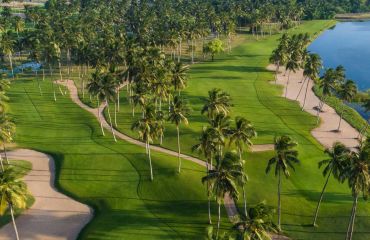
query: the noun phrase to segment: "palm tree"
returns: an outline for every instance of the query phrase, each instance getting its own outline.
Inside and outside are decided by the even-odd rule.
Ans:
[[[98,111],[100,115],[100,108],[99,103],[103,101],[105,101],[106,105],[107,105],[108,115],[110,123],[111,131],[113,135],[114,140],[117,142],[117,141],[113,127],[112,119],[111,116],[110,111],[109,102],[115,102],[116,94],[116,81],[114,77],[111,73],[105,73],[101,70],[97,70],[92,76],[91,80],[88,84],[87,87],[90,94],[97,97],[98,101]],[[103,127],[101,122],[101,127],[104,135]]]
[[[6,151],[5,143],[8,143],[12,141],[15,130],[15,125],[5,113],[2,113],[0,116],[0,140],[3,146],[4,156],[5,154],[6,163],[9,164]],[[2,170],[4,170],[3,161],[2,162],[2,158],[0,155],[0,162]]]
[[[223,158],[216,157],[216,164],[215,169],[210,170],[206,176],[202,178],[202,183],[209,183],[211,188],[210,189],[214,195],[218,204],[218,218],[216,238],[217,240],[219,231],[221,216],[221,205],[223,201],[226,194],[227,194],[234,199],[237,200],[239,195],[236,182],[238,178],[244,175],[243,169],[239,163],[239,158],[237,154],[232,152],[226,152]]]
[[[170,121],[176,125],[177,134],[178,154],[179,167],[178,170],[179,174],[181,171],[181,161],[180,154],[181,150],[180,145],[180,131],[179,127],[182,122],[186,125],[188,125],[188,120],[187,118],[190,112],[190,109],[186,101],[182,100],[179,96],[175,96],[173,103],[171,107],[168,119]]]
[[[209,127],[207,128],[203,127],[202,132],[197,144],[192,147],[192,152],[197,151],[198,153],[202,153],[205,157],[207,161],[207,174],[213,168],[212,164],[212,160],[214,156],[217,151],[217,137],[214,129]],[[208,205],[208,212],[209,224],[212,224],[211,218],[210,189],[210,184],[207,185]]]
[[[287,97],[288,89],[288,84],[289,86],[291,72],[295,72],[294,73],[299,69],[299,58],[296,52],[295,52],[291,54],[287,61],[286,65],[286,69],[288,72],[288,79],[286,85],[285,94],[285,98]]]
[[[347,80],[344,84],[341,85],[339,90],[338,93],[339,96],[341,100],[348,102],[351,102],[354,98],[357,93],[357,87],[355,83],[351,80]],[[337,131],[340,131],[341,124],[343,117],[343,113],[344,115],[345,107],[343,103],[342,110],[340,115],[340,119]]]
[[[230,129],[228,136],[230,140],[230,145],[234,143],[237,148],[238,152],[240,161],[244,169],[244,162],[242,158],[243,150],[245,145],[247,145],[247,147],[251,147],[253,144],[251,140],[252,138],[257,136],[257,131],[256,133],[255,129],[251,123],[246,119],[242,117],[236,117],[235,120],[235,127]],[[246,198],[245,187],[243,183],[242,185],[243,194],[244,206],[244,212],[247,217],[247,213],[248,215],[247,209]]]
[[[305,77],[305,81],[307,81],[306,89],[305,93],[304,100],[302,107],[302,111],[303,111],[306,103],[307,95],[309,88],[309,84],[311,80],[314,81],[316,81],[317,80],[320,73],[320,71],[322,68],[322,62],[321,57],[317,54],[309,54],[307,58],[306,59],[304,67],[304,71],[303,73]],[[298,98],[300,94],[299,93],[296,99],[298,99]],[[304,81],[302,84],[302,88],[304,85]]]
[[[320,100],[319,105],[317,108],[317,123],[318,125],[319,121],[320,114],[324,105],[325,100],[327,97],[332,95],[336,88],[336,72],[334,69],[330,68],[326,70],[324,74],[320,79],[318,83],[319,88],[322,90],[323,97]]]
[[[222,155],[223,148],[225,144],[225,138],[228,137],[230,130],[230,117],[226,115],[223,113],[219,113],[214,116],[214,118],[209,121],[211,128],[215,130],[214,131],[216,135],[217,136],[215,140],[217,141],[218,153],[219,157],[223,156]]]
[[[238,239],[259,240],[272,240],[271,233],[277,233],[279,228],[273,223],[273,219],[274,209],[270,208],[263,202],[254,207],[249,209],[248,213],[248,217],[244,220],[237,223],[234,228],[235,228],[238,234]]]
[[[145,113],[143,117],[133,123],[131,129],[133,130],[137,130],[139,134],[139,139],[145,143],[146,149],[146,154],[147,152],[150,168],[150,176],[152,182],[154,178],[153,176],[153,172],[151,156],[151,152],[150,145],[154,140],[157,136],[156,122],[155,117],[155,110],[153,106],[152,105],[148,105],[145,109]]]
[[[13,38],[11,31],[6,31],[6,32],[1,34],[0,42],[1,50],[4,55],[8,56],[11,70],[13,81],[14,79],[14,73],[12,56],[14,49],[15,40]]]
[[[343,182],[345,179],[345,173],[344,171],[347,165],[349,158],[348,158],[350,151],[344,144],[337,142],[333,144],[332,149],[326,149],[325,152],[329,157],[329,158],[319,162],[319,168],[325,166],[323,172],[323,176],[326,177],[326,181],[322,190],[316,209],[313,221],[313,226],[316,226],[316,223],[321,202],[322,202],[323,196],[330,178],[332,174],[338,181]]]
[[[268,165],[265,171],[267,175],[269,173],[273,165],[275,165],[274,175],[278,177],[278,226],[281,230],[281,171],[287,179],[290,175],[289,168],[295,170],[293,164],[297,164],[300,163],[298,156],[298,151],[294,149],[298,144],[290,138],[292,137],[286,136],[274,137],[274,144],[275,156],[269,160]]]
[[[365,112],[370,112],[370,95],[364,102],[362,105],[365,110]],[[359,133],[358,137],[357,138],[359,139],[363,133],[367,131],[369,124],[370,119],[368,119],[365,126],[363,128]]]
[[[178,93],[178,95],[180,95],[182,90],[186,87],[187,83],[187,73],[189,69],[189,65],[184,65],[180,62],[176,63],[172,70],[172,75],[171,79],[172,85],[174,88]]]
[[[0,172],[0,215],[4,215],[7,209],[9,208],[17,240],[19,240],[19,236],[17,228],[15,221],[14,212],[14,208],[22,209],[26,208],[26,201],[27,197],[26,197],[28,193],[26,184],[22,180],[16,173],[14,169],[9,167],[4,170]]]
[[[348,183],[352,191],[353,201],[353,205],[350,220],[348,226],[346,240],[352,240],[355,222],[358,200],[359,195],[362,193],[364,198],[366,199],[370,191],[370,169],[369,165],[370,153],[370,149],[368,145],[364,141],[360,146],[359,150],[351,152],[350,158],[351,162],[347,169]]]
[[[222,114],[226,115],[230,112],[230,107],[232,107],[230,95],[220,89],[218,89],[214,88],[208,92],[208,98],[206,102],[201,111],[202,114],[207,113],[208,118],[211,119],[217,114],[220,113],[224,113]]]
[[[286,63],[287,55],[285,49],[281,46],[279,46],[279,47],[275,49],[272,53],[272,54],[269,59],[270,63],[275,64],[276,68],[275,73],[275,85],[277,82],[277,76],[279,72],[280,66],[285,64]]]

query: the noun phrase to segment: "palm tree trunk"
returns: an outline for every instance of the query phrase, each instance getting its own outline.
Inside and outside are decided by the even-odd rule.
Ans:
[[[0,154],[0,163],[2,172],[4,172],[5,168],[4,170],[4,165],[2,156]]]
[[[301,111],[302,110],[303,111],[305,106],[308,92],[310,81],[310,79],[308,79],[307,82],[306,91],[305,92],[304,101],[302,107]]]
[[[114,141],[117,142],[117,141],[113,127],[112,119],[111,116],[110,111],[109,102],[110,101],[106,100],[107,109],[108,111],[108,115],[110,123],[111,131],[113,135]]]
[[[178,158],[179,166],[178,171],[180,174],[181,170],[181,166],[182,164],[180,156],[181,149],[180,148],[180,134],[179,127],[178,125],[176,126],[177,132],[177,136],[178,152]]]
[[[211,213],[211,203],[210,188],[210,184],[211,183],[207,182],[207,189],[208,205],[208,216],[209,224],[212,224]],[[209,160],[208,158],[206,162],[207,174],[209,174],[210,166]]]
[[[19,240],[19,236],[17,227],[15,221],[14,213],[13,208],[13,207],[10,203],[10,209],[12,221],[16,237],[17,240]]]
[[[342,110],[340,115],[340,119],[339,124],[337,130],[338,131],[340,131],[340,129],[343,117],[344,111],[345,110],[343,105]]]
[[[62,62],[58,61],[59,67],[60,81],[63,82],[63,79],[61,67],[61,63]],[[64,94],[62,90],[61,91],[60,83],[58,86],[59,90],[64,97]]]
[[[242,188],[243,193],[244,209],[244,213],[246,217],[248,217],[247,204],[246,195],[245,186],[243,182],[242,185],[243,183]],[[242,152],[240,147],[238,147],[238,151],[241,164],[242,162]],[[243,170],[244,168],[244,163],[243,165]]]
[[[100,110],[100,104],[98,99],[98,106],[97,110],[98,112],[98,116],[100,124],[101,130],[104,137],[105,135],[105,134],[102,122]]]
[[[9,165],[10,164],[7,156],[6,148],[4,142],[3,142],[2,146],[3,144],[3,149],[6,163]]]
[[[288,79],[286,85],[285,94],[285,98],[287,98],[288,88],[288,87],[290,80],[291,71],[289,71],[288,75]]]
[[[278,228],[281,229],[281,173],[279,169],[278,172]]]
[[[52,77],[53,73],[52,68],[50,63],[49,66],[49,70],[50,74],[49,72],[51,78],[51,82],[53,91],[54,100],[56,103],[56,95],[54,83]]]
[[[13,66],[12,55],[13,54],[8,54],[10,64],[12,75],[13,81],[15,79]]]
[[[151,153],[150,144],[148,141],[147,145],[148,143],[148,156],[150,168],[150,176],[152,182],[154,178],[153,177],[153,171],[152,166]]]
[[[218,219],[217,228],[216,239],[218,239],[220,225],[221,215],[221,205],[222,204],[218,203]]]
[[[311,225],[316,226],[316,223],[317,219],[320,206],[321,202],[322,202],[323,196],[325,191],[330,177],[332,172],[332,170],[330,170],[323,188],[317,205],[314,217],[313,224]]]
[[[118,87],[117,92],[117,111],[120,112],[120,90]]]
[[[301,86],[298,94],[295,100],[299,100],[298,99],[302,91],[304,86],[307,79],[307,77],[305,77],[302,83],[302,86]]]
[[[358,195],[356,194],[354,198],[352,211],[350,221],[348,226],[347,235],[346,239],[348,240],[352,240],[354,228],[356,214],[358,199]]]
[[[279,62],[276,66],[275,77],[275,84],[277,84],[278,77],[277,77],[279,70],[280,67]]]
[[[114,118],[115,126],[117,127],[118,126],[117,121],[117,104],[115,101],[114,106]]]

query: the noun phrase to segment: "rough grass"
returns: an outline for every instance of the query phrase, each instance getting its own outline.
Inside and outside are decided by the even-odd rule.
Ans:
[[[184,160],[184,167],[181,175],[177,174],[177,159],[153,151],[154,182],[149,181],[149,168],[144,149],[122,141],[115,144],[112,137],[108,132],[106,137],[101,136],[100,128],[98,123],[93,116],[73,103],[68,96],[63,96],[57,91],[57,102],[53,101],[50,78],[41,83],[42,97],[38,90],[37,81],[20,77],[13,82],[9,93],[11,113],[15,120],[17,127],[16,141],[19,147],[34,149],[52,155],[56,161],[57,173],[56,185],[62,192],[94,207],[96,215],[92,221],[81,234],[81,239],[200,239],[204,232],[207,224],[207,205],[205,189],[200,180],[205,173],[205,168]],[[225,211],[223,214],[223,228],[230,228]],[[216,222],[216,206],[213,206],[214,220]]]
[[[189,126],[181,126],[181,139],[183,152],[195,155],[191,151],[191,146],[195,144],[201,130],[203,126],[207,125],[206,118],[199,113],[209,90],[216,87],[225,90],[232,96],[234,105],[231,115],[235,116],[239,115],[247,118],[254,124],[258,132],[258,138],[254,140],[255,144],[264,144],[271,143],[275,135],[288,134],[298,141],[301,163],[291,178],[283,181],[283,229],[285,233],[294,239],[337,239],[344,238],[351,207],[351,197],[350,192],[346,184],[341,185],[332,179],[326,194],[318,222],[319,228],[310,227],[314,211],[324,180],[318,167],[318,162],[325,158],[322,146],[311,136],[310,132],[316,125],[316,117],[301,111],[297,102],[287,100],[281,97],[282,89],[270,83],[274,78],[272,73],[266,70],[269,55],[278,42],[279,34],[257,41],[247,34],[242,44],[234,48],[231,54],[225,54],[216,57],[215,62],[205,62],[196,64],[192,66],[188,88],[182,95],[190,101],[193,109]],[[276,179],[272,174],[268,176],[264,173],[268,159],[272,157],[272,152],[244,154],[247,160],[246,169],[250,179],[247,185],[248,203],[253,204],[266,200],[269,205],[276,206],[277,196],[276,197],[277,183]],[[137,137],[137,133],[131,131],[130,127],[134,119],[124,91],[121,100],[122,105],[118,117],[118,129],[133,137]],[[370,216],[370,209],[365,202],[361,201],[357,218],[355,239],[370,239],[369,223],[366,219]],[[310,21],[295,29],[290,30],[290,33],[303,33],[308,32],[315,37],[323,30],[333,25],[335,21]],[[166,132],[163,146],[171,149],[176,150],[176,137],[175,126],[166,123]],[[136,108],[136,117],[140,117],[140,110]]]

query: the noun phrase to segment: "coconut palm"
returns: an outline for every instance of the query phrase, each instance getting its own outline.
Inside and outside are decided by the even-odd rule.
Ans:
[[[317,108],[317,123],[318,125],[319,121],[320,114],[324,105],[324,102],[327,97],[331,96],[336,89],[337,84],[336,83],[336,76],[337,74],[335,70],[331,68],[330,68],[326,70],[324,74],[320,79],[318,83],[318,87],[321,89],[323,97],[320,100],[319,104]]]
[[[13,80],[14,78],[14,73],[12,56],[13,54],[15,41],[12,35],[11,31],[7,31],[3,33],[2,32],[0,39],[0,43],[1,49],[0,49],[4,55],[8,56],[9,61],[12,75]]]
[[[307,58],[306,59],[304,67],[304,71],[303,73],[305,77],[305,81],[307,82],[306,88],[303,105],[302,106],[302,110],[303,112],[306,103],[307,95],[309,88],[310,80],[315,81],[317,80],[319,75],[322,68],[322,62],[321,57],[317,54],[309,54]],[[304,86],[305,82],[302,82],[302,87]],[[296,99],[299,97],[300,93],[299,93]]]
[[[293,72],[295,73],[299,68],[299,56],[295,50],[289,57],[286,63],[286,71],[288,71],[288,77],[286,85],[285,94],[285,98],[287,97],[288,89],[288,87],[290,80],[291,73]]]
[[[362,106],[365,110],[365,112],[370,112],[370,94],[369,97],[363,102]],[[368,119],[365,126],[363,128],[359,133],[359,134],[357,138],[360,138],[363,133],[367,131],[369,124],[370,119]]]
[[[100,116],[100,108],[99,103],[105,101],[105,103],[107,107],[111,130],[114,140],[117,142],[110,112],[109,102],[115,102],[116,94],[116,81],[112,73],[106,73],[102,70],[98,69],[93,75],[92,73],[92,77],[90,81],[87,86],[89,93],[93,96],[97,97],[98,101],[98,106],[99,118]],[[104,135],[103,127],[101,121],[101,128]]]
[[[367,199],[369,193],[370,185],[370,169],[369,165],[370,153],[370,149],[368,145],[364,141],[360,146],[359,150],[351,152],[350,158],[351,162],[347,170],[348,184],[352,191],[353,201],[353,205],[349,223],[348,226],[346,240],[352,240],[355,222],[356,213],[357,209],[358,199],[362,192],[364,198]]]
[[[13,136],[15,131],[15,125],[5,113],[2,113],[0,116],[0,140],[3,146],[3,149],[5,157],[6,163],[9,164],[8,158],[7,157],[5,144],[10,142],[13,140]],[[3,161],[1,155],[0,157],[0,162],[2,170],[4,170]]]
[[[351,80],[347,80],[344,84],[341,85],[338,91],[338,96],[339,94],[340,99],[346,102],[350,102],[353,100],[357,93],[357,87],[355,83]],[[340,120],[338,126],[337,131],[340,131],[341,124],[343,117],[343,115],[345,110],[345,106],[343,103],[342,110],[340,116]]]
[[[273,222],[273,215],[275,211],[270,207],[269,207],[263,202],[254,207],[249,209],[248,213],[248,217],[244,220],[237,223],[234,228],[236,229],[238,235],[238,239],[253,240],[272,240],[271,233],[278,233],[278,228]]]
[[[243,169],[239,163],[239,158],[237,154],[233,152],[226,152],[223,158],[216,157],[216,165],[214,169],[210,170],[206,176],[202,178],[202,183],[209,183],[211,188],[210,189],[215,197],[218,204],[218,218],[216,238],[217,240],[219,231],[221,216],[221,205],[223,202],[226,195],[227,194],[234,199],[237,200],[239,195],[236,182],[238,178],[244,175]]]
[[[287,136],[280,136],[274,138],[274,146],[275,156],[269,160],[266,170],[265,169],[266,174],[270,172],[274,164],[275,168],[274,173],[278,178],[278,224],[279,230],[281,227],[281,174],[284,174],[287,179],[290,175],[289,168],[295,170],[294,165],[300,163],[298,156],[298,152],[295,148],[297,144],[291,137]]]
[[[181,170],[181,160],[180,155],[181,151],[180,142],[180,124],[183,123],[188,126],[188,120],[187,118],[190,112],[190,109],[186,101],[185,101],[178,96],[175,96],[174,100],[170,109],[170,111],[168,119],[170,121],[176,125],[177,136],[178,152],[178,158],[179,164],[178,171],[180,174]]]
[[[20,240],[15,220],[14,213],[14,208],[22,209],[26,208],[26,201],[28,192],[26,184],[22,180],[20,176],[16,174],[14,168],[9,167],[4,170],[0,172],[0,215],[4,215],[9,208],[17,240]]]
[[[134,130],[138,131],[139,137],[139,139],[145,143],[146,148],[146,152],[148,156],[149,163],[150,169],[150,178],[152,182],[154,178],[153,176],[153,172],[151,154],[151,150],[150,145],[157,137],[158,132],[156,128],[157,127],[155,118],[156,120],[156,115],[154,107],[155,106],[149,105],[144,109],[145,113],[143,117],[133,123],[131,129]]]
[[[174,90],[178,92],[178,95],[180,95],[182,90],[186,87],[187,83],[187,73],[190,67],[188,66],[190,65],[184,65],[180,62],[176,63],[172,70],[172,74],[171,81],[172,85],[174,88]]]
[[[272,65],[273,63],[276,67],[275,74],[275,85],[277,81],[277,76],[279,72],[280,66],[286,64],[287,57],[286,50],[281,46],[280,46],[274,50],[271,55],[269,60]]]
[[[313,222],[313,226],[316,226],[316,223],[321,202],[322,202],[323,196],[330,178],[332,174],[336,180],[344,183],[345,177],[345,170],[348,164],[350,150],[342,143],[336,142],[331,149],[326,149],[325,152],[330,158],[323,160],[319,162],[319,168],[325,166],[323,172],[323,176],[326,177],[326,180],[323,188],[316,208],[314,217]]]
[[[223,113],[219,113],[214,116],[214,118],[209,121],[210,127],[215,130],[214,131],[217,137],[216,140],[217,141],[218,153],[219,157],[221,157],[223,148],[225,145],[225,138],[227,138],[229,134],[230,130],[230,125],[231,121],[229,116],[228,116]]]
[[[235,120],[235,127],[231,128],[229,131],[228,136],[230,140],[230,145],[234,143],[237,148],[238,152],[240,161],[244,169],[244,162],[242,158],[243,151],[245,146],[250,147],[253,145],[253,144],[251,140],[252,138],[257,136],[257,131],[256,133],[255,129],[251,123],[246,119],[242,117],[236,117]],[[244,212],[247,217],[247,209],[246,198],[245,187],[243,183],[242,185],[243,194],[244,206]]]
[[[202,109],[201,112],[203,114],[207,113],[208,118],[211,119],[217,114],[220,113],[224,113],[222,114],[226,115],[230,112],[230,107],[232,107],[230,95],[220,89],[218,89],[214,88],[208,92],[208,99],[207,99],[205,104]]]

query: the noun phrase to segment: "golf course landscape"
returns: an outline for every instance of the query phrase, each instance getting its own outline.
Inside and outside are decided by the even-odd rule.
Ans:
[[[356,123],[346,122],[342,131],[328,133],[327,145],[315,137],[314,131],[327,122],[328,110],[318,107],[316,115],[304,110],[300,102],[285,97],[289,82],[296,83],[307,79],[306,71],[299,75],[311,53],[295,62],[300,65],[290,71],[288,62],[271,61],[273,54],[286,36],[292,41],[305,35],[309,37],[301,52],[324,31],[336,25],[335,19],[291,21],[295,23],[272,32],[270,25],[257,27],[262,33],[253,30],[253,22],[245,23],[229,35],[217,36],[218,32],[212,28],[198,39],[192,37],[177,42],[153,40],[154,44],[144,37],[152,31],[139,31],[134,24],[121,23],[115,18],[127,10],[135,23],[139,18],[134,3],[127,5],[120,1],[106,6],[98,2],[80,3],[81,19],[88,27],[81,32],[72,24],[75,17],[72,13],[80,1],[69,3],[49,1],[44,6],[26,9],[25,31],[0,30],[1,61],[0,108],[17,129],[12,135],[4,120],[0,121],[0,138],[5,151],[17,149],[28,149],[48,155],[55,166],[50,168],[50,186],[60,193],[85,205],[91,215],[86,226],[75,234],[80,239],[202,239],[215,240],[230,239],[267,240],[271,239],[364,240],[370,239],[370,206],[365,196],[370,193],[369,147],[367,122],[353,111],[349,114],[340,111],[345,101],[340,100],[333,115],[347,120],[354,114]],[[14,206],[16,216],[33,209],[35,193],[24,190],[24,186],[14,185],[14,196],[27,194],[25,207],[17,207],[23,196],[12,202],[6,193],[12,187],[7,182],[7,171],[14,168],[15,177],[10,179],[18,181],[32,169],[32,164],[22,159],[7,164],[2,154],[0,181],[0,226],[13,223],[19,239],[68,239],[60,233],[47,235],[47,230],[42,234],[25,232],[28,226],[23,222],[16,227],[17,218],[12,220]],[[240,145],[231,136],[243,118],[253,133]],[[334,141],[349,138],[357,143],[352,136],[346,135],[348,128],[359,138],[358,149],[343,142],[343,155],[335,155]],[[323,77],[312,78],[323,95],[323,106],[328,97],[340,99],[341,91],[333,87],[326,96]],[[61,212],[50,213],[64,222],[74,224],[86,213],[77,208],[70,211],[75,215],[65,215]],[[171,85],[175,80],[176,68],[184,67],[184,86],[162,87],[161,77]],[[217,117],[222,118],[218,124],[222,136],[213,138],[208,143],[211,150],[205,148],[204,134],[217,124]],[[323,175],[322,160],[348,161],[336,170],[335,166]],[[22,43],[18,55],[7,47],[6,37],[19,35],[11,44]],[[228,99],[212,110],[211,91]],[[356,179],[354,170],[357,157],[361,160],[362,175]],[[0,228],[0,239],[12,239],[10,234]],[[285,139],[289,142],[286,150],[279,153],[279,145]],[[277,62],[282,65],[280,71],[268,70]],[[98,15],[97,11],[110,11],[112,17]],[[277,83],[278,78],[287,78],[286,87]],[[282,167],[272,161],[285,157]],[[212,49],[212,44],[221,44],[222,51]],[[366,103],[366,93],[357,94]],[[71,91],[70,85],[77,88],[78,95]],[[54,204],[51,196],[44,204]],[[32,61],[32,67],[19,67]],[[164,0],[162,8],[170,8]],[[149,17],[148,9],[140,9]],[[113,10],[113,4],[117,4],[121,7]],[[316,208],[319,216],[314,220]],[[96,27],[96,35],[90,31]]]

